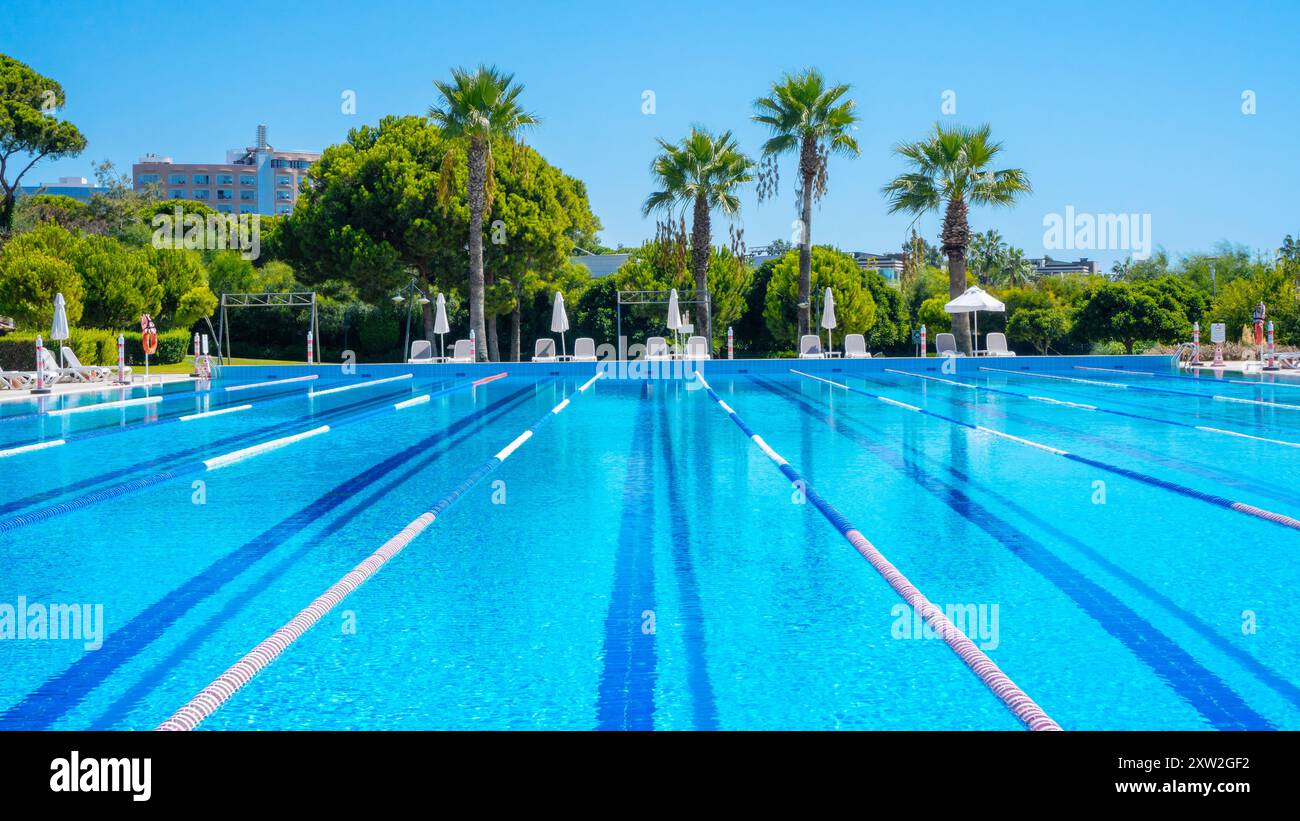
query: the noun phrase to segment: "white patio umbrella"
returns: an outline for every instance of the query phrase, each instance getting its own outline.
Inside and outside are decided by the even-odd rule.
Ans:
[[[1005,312],[1005,304],[996,299],[979,287],[972,286],[959,296],[945,305],[945,311],[951,314],[964,313],[969,313],[973,315],[974,323],[972,334],[972,354],[978,350],[977,340],[978,336],[978,311]]]
[[[567,351],[565,343],[564,333],[569,329],[569,323],[567,317],[562,292],[556,291],[554,296],[552,320],[551,321],[551,331],[561,335],[562,347],[562,357],[567,358]]]
[[[50,337],[51,341],[66,341],[69,337],[69,328],[67,319],[65,299],[61,293],[57,293],[54,302],[53,322]],[[61,345],[60,347],[60,365],[65,365]]]
[[[821,323],[821,327],[827,329],[828,333],[828,339],[827,352],[831,351],[833,347],[831,332],[837,325],[833,295],[829,285],[825,290],[824,302]]]
[[[436,297],[436,312],[434,326],[434,332],[439,336],[440,344],[440,357],[445,358],[445,345],[443,339],[444,334],[449,332],[449,325],[446,308],[444,294],[438,293]]]
[[[675,288],[670,291],[668,304],[667,323],[667,327],[674,332],[674,339],[679,344],[678,333],[682,324],[682,320],[679,308],[679,297]]]

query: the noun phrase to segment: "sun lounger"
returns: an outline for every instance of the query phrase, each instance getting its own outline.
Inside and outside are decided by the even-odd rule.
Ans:
[[[819,336],[810,334],[801,337],[798,356],[799,359],[817,359],[826,358],[821,346]]]
[[[62,346],[63,359],[68,364],[62,369],[88,375],[93,380],[100,380],[107,379],[115,372],[114,368],[102,366],[83,366],[74,351],[69,346]],[[131,374],[131,369],[127,366],[126,373]]]
[[[986,348],[985,355],[995,357],[1012,357],[1017,356],[1015,352],[1009,350],[1005,334],[998,332],[995,332],[986,334]]]
[[[871,358],[871,353],[867,350],[864,335],[860,334],[847,334],[844,340],[845,349],[844,358]]]
[[[537,362],[544,362],[551,363],[559,361],[556,352],[556,348],[554,340],[550,338],[541,338],[536,340],[532,361]]]
[[[597,362],[595,342],[592,338],[578,338],[574,344],[574,353],[572,357],[572,361],[577,362]]]
[[[411,344],[410,354],[408,360],[408,364],[429,364],[435,362],[435,359],[431,342],[427,340],[414,340]]]
[[[686,344],[685,352],[683,358],[689,360],[709,360],[711,356],[707,339],[704,336],[697,335],[690,336]]]
[[[965,356],[962,352],[958,351],[956,345],[955,336],[951,333],[940,333],[935,336],[936,352],[941,356]]]
[[[472,364],[475,360],[475,352],[471,344],[470,340],[457,340],[454,345],[452,356],[447,360],[451,363],[458,364]]]
[[[645,358],[648,360],[667,360],[671,358],[667,344],[664,337],[648,337],[646,344],[646,349]]]

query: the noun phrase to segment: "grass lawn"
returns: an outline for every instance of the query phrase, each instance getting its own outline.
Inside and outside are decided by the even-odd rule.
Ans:
[[[184,362],[166,365],[150,365],[149,370],[151,374],[190,374],[193,370],[193,356],[188,356]],[[297,362],[281,360],[234,358],[228,363],[233,366],[248,365],[304,365],[306,362]],[[142,375],[144,371],[143,366],[136,366],[136,371]]]

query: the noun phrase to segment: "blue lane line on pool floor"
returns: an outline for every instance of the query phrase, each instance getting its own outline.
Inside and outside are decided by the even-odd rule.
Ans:
[[[130,661],[174,623],[280,544],[297,534],[381,478],[453,433],[473,417],[494,413],[534,388],[529,385],[450,423],[442,430],[358,473],[230,553],[220,558],[138,614],[108,637],[100,650],[85,655],[0,715],[0,729],[45,729],[100,685],[114,671]]]
[[[719,728],[715,698],[708,671],[703,609],[692,554],[695,546],[690,527],[689,516],[701,514],[705,502],[697,496],[692,499],[693,505],[687,505],[683,497],[683,488],[673,447],[668,397],[664,396],[659,401],[661,408],[652,436],[654,441],[663,443],[663,459],[669,503],[668,516],[672,532],[671,552],[681,607],[681,635],[684,646],[688,685],[692,698],[695,730],[715,730]],[[674,402],[680,407],[680,396]]]
[[[605,624],[604,661],[597,697],[597,728],[601,730],[654,730],[655,694],[657,659],[654,634],[643,632],[645,612],[655,610],[653,552],[655,536],[655,497],[651,421],[648,393],[654,386],[648,382],[642,385],[643,397],[634,412],[636,417],[629,456],[610,604]]]
[[[1149,668],[1218,729],[1274,729],[1274,725],[1247,705],[1243,699],[1214,673],[1202,666],[1184,649],[1113,594],[1086,577],[1039,542],[968,497],[963,490],[940,479],[906,454],[881,444],[847,424],[842,416],[832,420],[821,405],[813,404],[791,388],[751,377],[758,384],[872,453],[972,523],[1058,589]]]

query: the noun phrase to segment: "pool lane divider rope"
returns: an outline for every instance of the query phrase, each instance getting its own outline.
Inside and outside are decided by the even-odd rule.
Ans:
[[[287,395],[272,395],[255,402],[231,408],[219,407],[215,410],[155,420],[146,423],[151,427],[173,423],[199,420],[253,407],[263,408],[272,405],[308,398],[312,395],[294,392]],[[87,439],[131,431],[139,429],[138,424],[125,427],[112,426],[104,429],[88,431],[63,437],[60,442],[65,444]],[[0,457],[26,452],[32,445],[43,444],[39,441],[0,451]],[[170,399],[191,397],[193,394],[187,392],[160,397],[158,401],[166,401]],[[349,387],[366,387],[391,380],[368,380]],[[42,416],[47,414],[28,414],[28,416]]]
[[[339,393],[382,384],[411,379],[414,375],[411,373],[401,375],[346,385],[322,390],[317,390],[309,391],[307,396],[311,398]]]
[[[923,380],[935,381],[954,386],[1003,395],[1023,398],[1129,418],[1134,418],[1161,424],[1247,439],[1288,447],[1300,447],[1300,442],[1290,441],[1254,435],[1206,425],[1198,425],[1082,403],[1076,403],[1048,397],[1028,395],[1006,390],[886,368],[886,372]]]
[[[0,417],[0,423],[4,423],[46,416],[58,416],[124,406],[181,400],[213,392],[213,389],[197,388],[191,391],[183,391],[143,397],[129,400],[89,404],[51,411],[39,410],[21,414]],[[318,379],[319,375],[312,375],[250,384],[229,386],[218,389],[222,391],[238,391]],[[99,389],[59,395],[63,396],[78,396],[84,394],[101,393],[113,390],[120,391],[124,394],[142,386],[107,386]],[[281,394],[271,393],[267,399]],[[42,397],[30,397],[33,401]]]
[[[269,386],[315,380],[319,379],[319,375],[314,374],[303,376],[266,381],[255,383],[231,385],[221,389],[226,392],[235,392]]]
[[[738,413],[724,402],[698,371],[695,376],[707,393],[727,414],[731,420],[778,468],[790,481],[798,484],[803,495],[913,609],[924,619],[992,693],[1030,730],[1061,730],[1060,726],[959,629],[914,585],[792,466],[740,417]],[[810,377],[842,388],[846,386],[816,377]]]
[[[158,731],[190,731],[197,727],[309,630],[344,599],[373,576],[423,532],[443,513],[504,462],[542,426],[563,411],[574,397],[583,393],[605,374],[599,372],[470,474],[457,486],[443,496],[428,510],[413,520],[281,627],[257,645],[157,727]],[[479,382],[491,381],[502,374]]]
[[[87,405],[82,405],[49,411],[43,415],[57,417],[74,414],[160,403],[164,396],[151,396],[131,399],[127,399]]]
[[[177,479],[189,477],[225,467],[338,429],[372,419],[391,411],[400,411],[402,402],[356,413],[337,421],[331,425],[322,425],[206,459],[197,459],[156,474],[124,482],[48,507],[0,520],[0,534],[115,499]],[[481,379],[464,382],[433,392],[430,397],[447,395],[476,387],[507,376],[507,371]]]
[[[1058,380],[1106,387],[1128,389],[1141,392],[1186,396],[1217,401],[1239,403],[1272,407],[1294,410],[1300,410],[1300,405],[1232,397],[1219,394],[1208,395],[1200,392],[1188,391],[1092,380],[1080,379],[1049,374],[1034,373],[1027,371],[1015,371],[981,366],[978,370],[1005,374]]]
[[[926,409],[916,408],[921,413],[969,429],[992,435],[1041,450],[1158,488],[1196,499],[1221,508],[1241,513],[1295,530],[1300,530],[1300,521],[1292,517],[1233,500],[1123,467],[1084,456],[980,425],[973,424]],[[885,398],[871,392],[851,386],[839,385],[850,391],[878,399]],[[806,375],[791,369],[791,373]]]
[[[1094,371],[1100,371],[1149,377],[1179,382],[1208,383],[1212,385],[1225,384],[1237,384],[1262,389],[1277,387],[1290,388],[1300,388],[1300,383],[1273,381],[1234,379],[1224,379],[1195,376],[1164,374],[1141,371],[1132,371],[1120,369],[1109,369],[1075,365],[1074,369]]]

